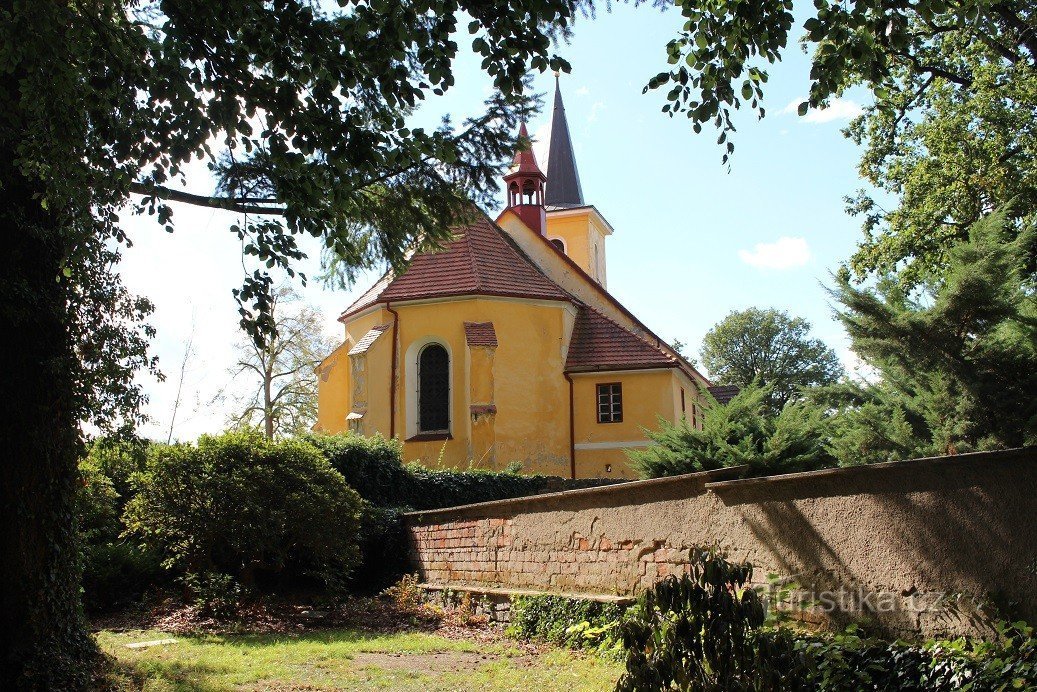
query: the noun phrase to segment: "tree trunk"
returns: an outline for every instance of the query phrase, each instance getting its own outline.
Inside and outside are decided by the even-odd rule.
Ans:
[[[265,436],[267,440],[272,440],[274,435],[274,427],[272,397],[272,372],[267,368],[264,380],[264,414]]]
[[[0,436],[2,455],[0,470],[0,690],[72,690],[86,687],[98,659],[96,647],[86,631],[79,598],[79,563],[74,516],[77,459],[81,448],[74,404],[75,356],[67,322],[65,284],[58,281],[68,236],[34,196],[38,191],[14,165],[18,123],[0,123],[0,188],[4,202],[0,207],[0,322],[3,326],[6,356],[0,372]],[[11,74],[0,76],[0,99],[6,113],[17,96],[17,79]]]

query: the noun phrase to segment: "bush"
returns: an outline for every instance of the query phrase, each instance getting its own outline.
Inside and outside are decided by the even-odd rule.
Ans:
[[[80,554],[83,567],[82,581],[84,606],[90,611],[104,610],[136,600],[151,586],[161,580],[162,572],[156,555],[121,538],[123,527],[119,516],[123,502],[111,479],[101,471],[95,457],[89,456],[79,464],[81,482],[76,501]]]
[[[351,588],[375,593],[396,582],[410,569],[404,513],[413,510],[424,510],[529,495],[543,491],[549,480],[543,476],[523,476],[512,470],[501,472],[481,470],[432,470],[416,464],[405,465],[402,460],[402,444],[397,440],[388,440],[379,435],[368,437],[347,433],[334,435],[312,434],[303,439],[319,450],[327,460],[365,501],[360,520],[359,540],[363,570],[356,571],[350,581]]]
[[[84,546],[84,567],[82,580],[84,605],[90,611],[103,611],[139,600],[149,588],[164,583],[166,579],[158,553],[142,548],[126,540],[125,539]]]
[[[714,399],[704,408],[702,430],[692,428],[685,418],[675,424],[660,419],[660,431],[645,431],[654,444],[643,450],[628,451],[631,464],[642,478],[669,476],[748,464],[750,476],[813,470],[835,465],[835,461],[825,445],[825,423],[823,410],[806,402],[795,402],[787,405],[776,415],[769,414],[767,407],[768,388],[750,387],[743,390],[726,405],[721,405]]]
[[[975,692],[1037,689],[1037,640],[1024,622],[1001,626],[998,640],[987,642],[962,639],[918,645],[863,636],[855,625],[838,634],[808,633],[789,629],[765,627],[765,609],[758,595],[750,586],[752,565],[730,563],[714,549],[692,551],[692,575],[667,578],[642,596],[635,614],[622,627],[627,670],[616,686],[619,691],[672,689],[721,692],[726,690],[852,692],[859,690],[946,691],[965,689]]]
[[[548,477],[536,475],[522,475],[513,470],[500,472],[485,470],[430,469],[418,464],[403,465],[402,444],[397,440],[387,440],[379,435],[367,437],[347,433],[336,435],[311,435],[304,439],[320,450],[332,465],[363,498],[374,505],[384,507],[404,507],[414,510],[425,510],[537,494],[547,486]]]
[[[150,547],[162,553],[165,565],[190,574],[222,573],[250,586],[258,573],[287,573],[315,575],[329,585],[345,577],[358,562],[357,538],[361,500],[313,446],[300,441],[268,442],[254,430],[201,437],[196,446],[184,444],[155,448],[145,472],[138,477],[139,493],[128,503],[125,516],[128,529]]]
[[[361,513],[358,539],[362,568],[354,571],[349,580],[349,585],[353,590],[371,593],[378,592],[393,584],[410,569],[408,536],[403,516],[404,509],[392,507],[379,507],[364,500]]]
[[[626,616],[628,608],[624,605],[560,596],[537,595],[514,598],[512,602],[508,635],[524,639],[547,642],[574,648],[595,648],[602,652],[614,650],[620,642],[619,633],[622,620]]]

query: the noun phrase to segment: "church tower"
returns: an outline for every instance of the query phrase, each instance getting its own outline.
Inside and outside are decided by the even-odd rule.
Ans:
[[[547,179],[539,167],[531,147],[525,123],[521,124],[519,135],[526,144],[515,154],[511,168],[504,177],[507,193],[507,208],[512,211],[531,229],[543,235],[546,224],[544,186]]]
[[[595,281],[603,287],[607,285],[605,250],[606,239],[614,231],[594,205],[585,202],[557,74],[556,85],[547,148],[545,173],[547,177],[545,196],[546,226],[544,234],[558,250],[564,253]]]

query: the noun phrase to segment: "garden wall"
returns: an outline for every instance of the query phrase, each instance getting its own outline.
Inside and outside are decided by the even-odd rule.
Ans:
[[[495,594],[530,591],[603,596],[634,596],[659,579],[686,570],[689,548],[718,543],[732,560],[750,560],[756,567],[754,582],[768,586],[768,572],[796,582],[809,603],[786,604],[804,617],[840,625],[853,620],[870,620],[893,633],[935,635],[982,632],[991,618],[1022,617],[1037,623],[1037,448],[1029,448],[738,480],[739,468],[408,514],[413,552],[423,579],[431,588],[483,591]]]

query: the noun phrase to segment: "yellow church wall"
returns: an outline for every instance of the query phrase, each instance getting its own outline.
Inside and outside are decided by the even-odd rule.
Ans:
[[[642,428],[657,429],[659,416],[667,420],[675,420],[674,398],[673,394],[676,381],[675,369],[668,369],[573,374],[574,388],[574,418],[577,477],[633,478],[624,449],[646,446],[647,439]],[[599,423],[597,419],[597,384],[618,383],[622,384],[623,410],[623,422]]]
[[[637,322],[620,309],[601,292],[603,288],[579,273],[564,259],[558,256],[535,232],[530,229],[511,211],[505,210],[497,221],[498,225],[516,242],[523,251],[533,259],[549,278],[581,301],[589,305],[619,324],[644,337],[653,340]],[[548,220],[548,232],[546,237],[550,236],[552,219],[550,214]],[[702,378],[700,385],[706,387],[708,383]],[[669,346],[660,342],[659,346],[665,349]],[[556,217],[555,222],[562,220]]]
[[[606,286],[606,237],[610,230],[600,222],[598,214],[589,208],[553,212],[547,213],[547,225],[545,235],[548,239],[559,238],[564,242],[566,254],[584,271],[593,279],[597,280],[602,286]]]
[[[391,323],[391,315],[382,309],[377,308],[344,324],[345,339],[341,345],[318,366],[318,415],[317,430],[333,434],[350,429],[346,417],[358,404],[368,410],[362,421],[362,433],[369,435],[379,432],[388,435],[389,421],[388,410],[388,375],[391,356],[391,329],[379,337],[364,355],[351,357],[347,354],[352,347],[375,326]],[[358,365],[362,366],[360,373],[354,372]],[[358,382],[358,375],[364,379]]]
[[[396,434],[404,439],[404,458],[431,466],[503,468],[511,461],[521,461],[525,472],[568,476],[568,389],[563,374],[563,327],[567,305],[514,300],[461,299],[394,306],[399,315],[400,386],[397,393]],[[445,346],[451,357],[451,436],[450,440],[406,441],[416,435],[416,357],[422,345],[434,341]],[[493,322],[499,345],[491,357],[468,356],[463,322]],[[472,401],[473,384],[478,397],[487,398],[486,392],[491,382],[493,402],[492,431],[487,430],[488,417],[477,420],[474,444],[470,405]],[[482,448],[492,436],[494,451],[488,455]]]
[[[350,367],[348,352],[352,345],[344,342],[317,366],[316,371],[318,383],[318,419],[314,429],[321,432],[334,433],[340,432],[346,428],[345,416],[349,409],[350,379],[349,375]]]
[[[566,254],[585,271],[593,276],[590,258],[590,247],[587,215],[562,217],[563,218],[553,217],[548,215],[546,235],[549,239],[558,238],[563,240]]]

